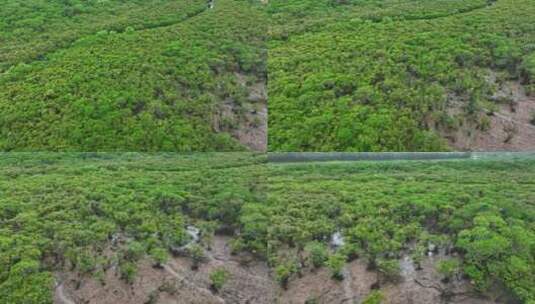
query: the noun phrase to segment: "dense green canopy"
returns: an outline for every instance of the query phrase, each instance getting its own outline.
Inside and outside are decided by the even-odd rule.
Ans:
[[[213,224],[236,227],[241,206],[264,199],[261,189],[263,183],[259,166],[265,158],[261,156],[237,153],[187,155],[167,154],[3,154],[0,158],[0,266],[0,303],[51,303],[54,285],[53,272],[71,269],[99,278],[105,267],[114,261],[118,263],[122,275],[128,282],[135,276],[136,262],[147,255],[159,263],[166,261],[170,249],[187,243],[186,225],[196,224],[207,235],[213,232]],[[103,252],[113,246],[114,240],[121,240],[126,244],[107,256]]]
[[[532,63],[535,50],[535,2],[528,0],[412,0],[408,1],[386,0],[275,0],[270,2],[268,10],[271,22],[268,65],[269,73],[269,98],[270,115],[269,150],[274,151],[430,151],[450,149],[442,133],[464,128],[482,132],[488,127],[488,118],[477,115],[482,109],[491,110],[508,100],[492,100],[491,96],[496,92],[496,85],[488,81],[489,75],[497,75],[496,83],[500,84],[512,79],[522,83],[528,91],[535,92],[535,76]]]
[[[207,245],[217,229],[235,233],[230,245],[233,252],[246,251],[266,260],[273,270],[273,276],[284,286],[306,267],[328,267],[336,278],[342,279],[340,272],[346,262],[358,258],[387,277],[399,276],[399,257],[409,254],[417,265],[427,253],[430,244],[455,255],[435,266],[446,277],[459,272],[471,279],[475,288],[484,294],[495,287],[526,303],[535,300],[535,225],[535,163],[534,159],[355,162],[286,164],[264,164],[265,156],[238,153],[192,154],[2,154],[0,164],[0,299],[7,303],[51,303],[55,272],[72,271],[97,278],[114,262],[123,278],[128,283],[136,277],[136,264],[146,256],[158,264],[165,263],[172,252],[189,241],[186,226],[193,225],[201,230],[201,244]],[[329,250],[329,241],[336,232],[345,240],[337,251]],[[194,261],[202,256],[203,249],[197,246],[189,252]]]
[[[477,289],[484,293],[502,285],[523,303],[531,303],[535,298],[535,160],[455,160],[433,161],[339,162],[328,163],[269,164],[267,194],[267,204],[248,206],[241,218],[243,241],[249,247],[266,255],[282,283],[297,276],[302,267],[325,265],[337,275],[344,263],[358,257],[367,262],[369,266],[389,276],[399,275],[399,257],[408,253],[416,264],[427,254],[429,244],[457,254],[461,259],[461,272],[473,281]],[[345,240],[343,247],[326,261],[325,248],[335,232],[341,233]],[[448,274],[456,260],[449,256],[453,262],[435,266],[442,272]],[[311,255],[310,265],[302,258]]]
[[[241,73],[248,82],[254,83],[265,80],[265,53],[264,38],[267,25],[257,3],[237,0],[219,0],[213,9],[209,9],[205,0],[111,1],[52,1],[33,0],[29,1],[1,1],[0,26],[0,150],[109,151],[232,151],[247,149],[227,133],[218,131],[213,124],[218,104],[230,98],[235,102],[235,111],[239,112],[247,95],[236,74]]]

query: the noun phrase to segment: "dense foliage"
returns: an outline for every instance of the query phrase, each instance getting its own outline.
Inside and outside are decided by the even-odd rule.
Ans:
[[[226,132],[220,132],[214,122],[220,103],[232,101],[236,112],[243,111],[248,92],[240,82],[253,83],[264,81],[266,52],[264,42],[266,24],[258,3],[239,0],[218,0],[214,8],[209,8],[207,1],[193,0],[123,1],[33,0],[29,1],[3,1],[0,16],[0,150],[118,151],[214,151],[245,150],[244,146]],[[236,128],[238,123],[234,121],[227,129]]]
[[[233,251],[247,251],[267,260],[273,271],[273,276],[283,287],[305,270],[327,267],[335,280],[343,280],[346,262],[359,258],[378,272],[381,282],[394,281],[400,276],[399,258],[410,256],[417,268],[430,250],[445,252],[447,258],[434,266],[446,282],[461,276],[468,277],[476,289],[484,293],[490,289],[503,290],[525,303],[535,300],[535,177],[534,159],[358,162],[283,164],[264,164],[265,156],[238,153],[222,154],[42,154],[3,154],[0,161],[0,298],[2,303],[50,303],[57,272],[72,270],[101,280],[105,269],[116,266],[124,282],[136,280],[138,260],[149,258],[155,267],[162,267],[174,253],[185,248],[194,268],[205,260],[206,251],[216,231],[235,232],[231,245]],[[209,275],[214,291],[222,289],[229,276],[219,268]],[[200,243],[190,244],[189,225],[200,228]],[[382,297],[380,292],[370,295],[369,301],[374,304]],[[332,245],[335,234],[344,242]]]
[[[245,247],[265,255],[276,270],[277,277],[283,286],[299,274],[304,267],[328,267],[335,278],[342,279],[341,270],[346,262],[356,258],[363,259],[372,269],[376,269],[384,280],[395,280],[400,274],[399,260],[402,254],[411,256],[417,266],[427,254],[428,250],[450,252],[447,260],[435,266],[446,281],[460,273],[468,277],[482,293],[491,289],[500,290],[502,285],[517,298],[524,302],[535,301],[535,160],[509,161],[481,160],[358,162],[295,164],[279,164],[269,165],[267,196],[267,204],[248,204],[240,220],[243,227],[240,241]],[[325,249],[336,232],[344,237],[344,246],[326,253]]]
[[[270,122],[269,147],[271,151],[431,151],[448,149],[444,133],[467,129],[472,132],[484,132],[488,126],[488,118],[479,114],[484,111],[492,111],[509,100],[493,96],[499,86],[510,80],[521,82],[530,93],[534,91],[535,22],[535,3],[530,0],[366,0],[272,0],[268,9],[271,24],[268,61]]]
[[[265,157],[240,153],[189,155],[162,154],[3,154],[0,158],[0,258],[0,303],[51,303],[56,271],[73,270],[99,278],[110,265],[117,265],[123,280],[130,282],[136,277],[136,262],[147,255],[157,267],[166,262],[171,250],[188,242],[187,225],[195,225],[208,235],[210,225],[236,227],[241,206],[247,203],[263,200],[261,165]],[[222,287],[227,275],[215,274],[213,280],[216,289]]]
[[[35,60],[42,60],[46,58],[46,54],[68,46],[85,35],[93,34],[102,30],[113,30],[117,32],[124,32],[128,26],[134,29],[143,29],[177,23],[205,9],[205,2],[197,0],[177,1],[167,1],[163,0],[153,1],[86,1],[76,0],[54,1],[33,0],[29,1],[11,1],[5,0],[0,2],[2,9],[0,13],[0,72],[4,71],[11,66],[23,62],[29,63]]]

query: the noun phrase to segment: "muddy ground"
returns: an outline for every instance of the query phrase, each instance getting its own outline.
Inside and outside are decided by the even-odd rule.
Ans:
[[[243,104],[239,104],[232,98],[226,98],[218,107],[217,112],[213,119],[213,127],[216,132],[228,132],[240,142],[254,151],[264,152],[267,151],[268,110],[267,103],[267,88],[265,80],[256,80],[252,82],[247,75],[240,73],[235,73],[236,80],[248,93],[246,100]]]
[[[496,93],[488,99],[496,104],[496,109],[483,109],[478,115],[477,122],[473,122],[472,119],[460,119],[463,125],[458,130],[452,131],[444,131],[440,132],[448,139],[449,144],[454,150],[465,151],[530,151],[535,150],[535,126],[532,121],[535,114],[535,96],[528,96],[525,91],[523,86],[517,81],[508,81],[500,84],[496,82],[496,75],[491,72],[488,78],[489,82],[497,87]],[[450,106],[449,115],[459,117],[463,111],[460,108],[463,103],[457,96],[450,96],[449,101]],[[487,120],[487,125],[482,127],[480,121]]]
[[[442,282],[440,277],[433,266],[439,259],[431,258],[426,259],[422,266],[423,270],[416,270],[410,258],[405,257],[400,261],[402,268],[401,276],[398,281],[376,286],[379,278],[377,272],[368,270],[366,265],[362,260],[353,261],[346,266],[343,272],[345,280],[339,281],[331,278],[331,275],[327,269],[322,269],[308,273],[301,278],[291,281],[287,290],[282,292],[278,303],[298,304],[309,303],[325,303],[346,304],[362,303],[374,288],[378,287],[384,296],[383,304],[420,304],[435,303],[466,304],[505,303],[505,301],[480,297],[466,280],[460,278],[447,284]],[[452,294],[448,299],[443,296],[445,290]]]
[[[258,304],[279,303],[283,304],[324,303],[340,304],[361,303],[373,289],[379,287],[385,297],[384,303],[394,304],[417,303],[479,304],[488,303],[510,303],[499,294],[493,296],[494,299],[480,297],[472,288],[471,284],[464,279],[458,278],[447,283],[442,282],[434,266],[443,256],[429,256],[422,262],[422,270],[417,270],[410,258],[405,256],[400,260],[401,272],[399,280],[394,283],[377,284],[379,278],[377,272],[369,270],[361,259],[348,263],[343,271],[344,279],[340,281],[332,278],[330,273],[326,268],[316,269],[305,269],[300,276],[291,279],[286,289],[282,289],[275,281],[268,265],[248,254],[232,255],[229,246],[229,237],[216,235],[210,251],[206,250],[206,259],[197,270],[192,270],[192,261],[186,257],[173,258],[160,268],[155,268],[148,259],[140,262],[137,276],[133,284],[128,284],[121,280],[116,267],[112,267],[105,272],[103,283],[90,276],[82,276],[73,272],[57,273],[57,282],[54,299],[56,304],[172,304],[179,303],[183,304],[240,303]],[[230,278],[220,291],[216,292],[211,286],[209,276],[212,271],[222,267],[230,273]],[[449,297],[443,297],[447,290]]]
[[[218,236],[214,240],[210,251],[205,251],[206,258],[197,270],[193,270],[191,259],[184,257],[171,258],[162,268],[153,267],[152,262],[148,260],[141,261],[138,266],[138,273],[133,284],[128,284],[121,279],[116,267],[112,267],[105,272],[104,285],[92,276],[81,276],[76,273],[68,272],[57,274],[58,282],[55,292],[55,303],[60,304],[132,304],[159,303],[163,304],[180,303],[202,304],[219,303],[274,303],[276,287],[275,282],[270,279],[269,269],[264,262],[258,261],[247,255],[231,255],[228,241],[228,237]],[[209,276],[212,271],[221,267],[228,271],[230,276],[227,282],[219,292],[212,289]]]

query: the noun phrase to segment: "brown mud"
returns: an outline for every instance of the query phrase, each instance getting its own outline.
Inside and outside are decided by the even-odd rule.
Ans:
[[[448,257],[444,254],[429,255],[422,261],[420,271],[408,256],[403,256],[400,260],[400,276],[396,282],[381,282],[380,275],[375,271],[369,270],[363,259],[358,259],[347,264],[342,272],[344,280],[333,279],[329,270],[325,267],[318,269],[307,268],[290,280],[286,289],[281,288],[275,281],[267,264],[247,254],[232,255],[229,245],[230,237],[217,235],[214,239],[210,250],[205,251],[205,261],[201,263],[197,270],[192,270],[192,260],[185,257],[172,258],[160,268],[155,268],[149,260],[142,260],[138,266],[138,273],[133,283],[129,284],[121,280],[116,267],[111,267],[105,273],[103,283],[91,276],[82,276],[73,272],[58,273],[54,299],[56,304],[187,304],[273,304],[301,304],[305,303],[340,304],[361,303],[377,287],[385,297],[383,304],[435,303],[440,304],[487,304],[512,303],[500,292],[485,299],[475,291],[469,281],[459,276],[445,283],[436,269],[436,263]],[[211,271],[222,268],[230,273],[229,279],[218,292],[213,289],[209,278]]]
[[[497,89],[496,93],[490,97],[490,101],[494,103],[495,109],[483,108],[477,115],[476,121],[465,119],[461,119],[463,126],[454,131],[444,131],[440,132],[448,139],[449,144],[452,149],[460,151],[530,151],[535,150],[535,126],[531,121],[535,114],[535,97],[531,97],[527,95],[522,85],[517,81],[507,81],[501,84],[496,83],[496,78],[492,72],[488,78],[489,83],[496,85]],[[461,117],[461,102],[455,97],[450,96],[450,107],[449,112],[450,116],[454,116]],[[480,121],[487,121],[483,127]]]
[[[218,107],[217,112],[213,119],[213,127],[216,132],[228,132],[240,142],[254,151],[265,152],[267,149],[268,111],[267,102],[267,93],[266,82],[263,80],[256,80],[251,84],[247,75],[240,73],[235,73],[236,80],[241,86],[247,90],[248,94],[246,101],[240,104],[230,97],[224,100]]]
[[[197,270],[192,270],[192,260],[185,257],[172,258],[160,268],[153,267],[152,262],[148,260],[142,260],[138,265],[138,272],[133,283],[129,284],[122,280],[116,266],[110,267],[105,273],[102,282],[91,276],[85,276],[72,272],[57,274],[58,282],[55,292],[54,301],[58,304],[154,304],[189,303],[194,304],[247,303],[274,303],[277,289],[276,283],[270,279],[269,269],[264,262],[255,260],[245,254],[235,256],[231,254],[228,242],[229,238],[224,236],[216,236],[210,250],[205,252],[206,257]],[[222,289],[217,292],[212,289],[209,276],[212,271],[223,267],[230,275]]]

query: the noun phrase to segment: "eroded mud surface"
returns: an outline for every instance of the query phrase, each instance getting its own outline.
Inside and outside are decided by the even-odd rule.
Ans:
[[[229,97],[222,102],[217,109],[217,113],[213,120],[214,129],[219,132],[228,132],[246,146],[255,151],[265,152],[267,148],[268,112],[267,101],[267,89],[265,80],[255,80],[253,83],[245,74],[239,73],[235,73],[237,81],[247,92],[247,97],[245,101],[240,104],[234,99]]]
[[[275,303],[276,292],[278,287],[270,277],[269,269],[264,262],[258,261],[247,255],[231,255],[227,237],[217,236],[214,240],[211,251],[205,251],[206,258],[197,270],[192,270],[192,263],[191,259],[184,257],[171,258],[162,268],[154,268],[150,260],[144,260],[139,263],[137,277],[131,285],[121,280],[117,267],[112,266],[104,273],[103,283],[91,276],[81,276],[77,273],[67,272],[58,275],[58,284],[55,291],[55,303],[60,304],[82,303],[87,304],[130,304],[159,303],[163,304],[180,303],[202,304],[219,303]],[[227,282],[219,292],[212,290],[209,276],[212,271],[221,267],[228,271],[230,276]]]
[[[421,267],[419,271],[410,257],[405,256],[400,260],[401,274],[399,281],[395,283],[389,283],[381,288],[386,299],[385,303],[394,304],[419,303],[482,304],[501,303],[487,298],[480,298],[468,281],[460,277],[454,278],[447,283],[443,282],[434,265],[441,260],[445,259],[445,255],[432,255],[423,260]]]
[[[128,284],[121,280],[116,267],[112,266],[106,272],[102,282],[90,276],[83,276],[70,272],[57,274],[58,282],[55,292],[55,303],[60,304],[82,303],[87,304],[143,304],[147,303],[174,304],[218,304],[222,303],[265,304],[277,303],[286,304],[321,303],[338,304],[361,303],[374,288],[379,288],[385,297],[384,303],[392,304],[425,303],[477,304],[512,303],[501,294],[494,295],[493,299],[483,298],[474,291],[471,283],[459,276],[445,283],[435,268],[437,262],[447,257],[443,254],[431,255],[423,260],[419,270],[408,256],[402,256],[400,260],[400,278],[395,282],[381,283],[380,275],[376,272],[368,269],[362,258],[348,263],[342,271],[344,280],[333,279],[328,268],[312,269],[305,269],[288,283],[287,289],[282,289],[275,281],[266,263],[246,254],[232,255],[229,245],[230,237],[216,236],[210,250],[205,252],[206,259],[197,270],[192,270],[192,261],[185,257],[173,258],[160,268],[155,268],[148,259],[140,262],[137,276],[133,284]],[[220,291],[216,292],[212,289],[209,276],[212,270],[223,268],[230,273],[230,278]]]
[[[483,128],[479,125],[475,123],[467,121],[462,122],[465,125],[455,132],[447,132],[446,137],[449,141],[451,147],[457,150],[484,151],[528,151],[535,150],[535,126],[531,121],[535,112],[535,97],[528,96],[520,83],[513,81],[509,81],[504,84],[499,85],[496,94],[490,99],[506,99],[508,102],[497,103],[497,110],[484,109],[479,115],[479,120],[486,119],[489,124]],[[459,109],[456,109],[455,102],[453,102],[449,114],[454,115],[459,113]],[[491,74],[489,81],[495,83],[495,77]]]

